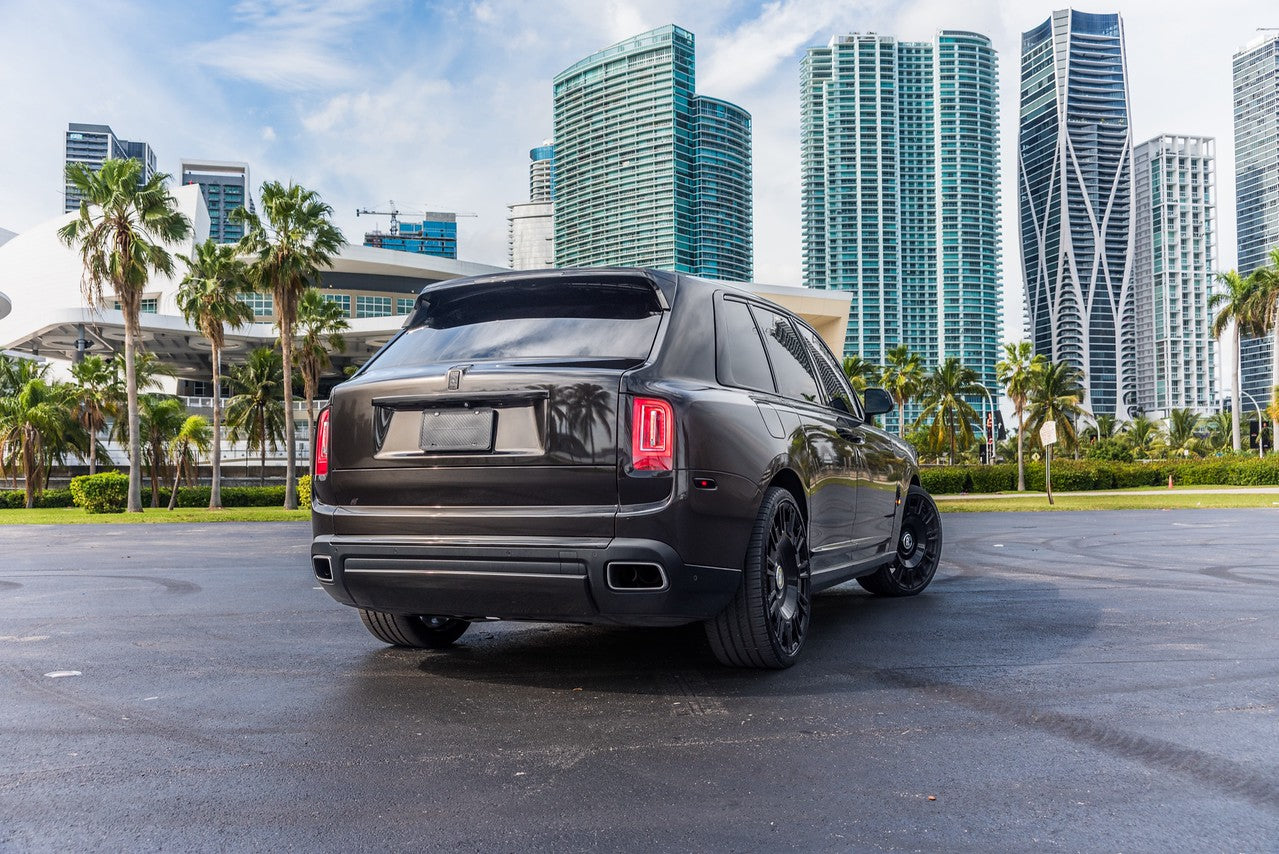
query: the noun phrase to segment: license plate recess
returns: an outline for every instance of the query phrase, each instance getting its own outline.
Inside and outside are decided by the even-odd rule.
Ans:
[[[430,409],[423,411],[419,437],[419,447],[423,452],[432,453],[457,452],[488,452],[494,450],[495,416],[493,408],[451,409]]]

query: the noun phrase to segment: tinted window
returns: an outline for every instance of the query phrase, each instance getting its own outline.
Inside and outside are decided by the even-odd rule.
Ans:
[[[860,415],[860,410],[855,402],[851,391],[843,375],[842,369],[820,339],[805,327],[799,326],[800,333],[807,345],[815,367],[825,396],[823,402],[834,408],[841,408],[850,414]]]
[[[641,362],[649,356],[662,315],[654,290],[646,284],[590,283],[536,280],[463,286],[431,294],[413,316],[408,330],[388,346],[375,361],[378,368],[476,360],[507,360],[579,358]]]
[[[726,299],[719,302],[720,321],[717,345],[717,363],[720,382],[729,385],[772,392],[774,388],[773,381],[763,343],[747,306],[741,302]]]
[[[787,317],[755,305],[752,310],[764,335],[768,353],[779,393],[794,399],[820,403],[825,403],[810,368],[805,345]]]

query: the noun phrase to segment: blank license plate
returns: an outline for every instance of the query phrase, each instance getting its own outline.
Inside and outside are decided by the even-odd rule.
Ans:
[[[493,447],[494,427],[494,410],[489,408],[480,409],[444,410],[428,410],[423,412],[420,434],[419,448],[427,452],[491,451]]]

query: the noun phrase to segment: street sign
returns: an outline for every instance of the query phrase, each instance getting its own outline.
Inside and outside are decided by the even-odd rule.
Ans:
[[[1040,441],[1043,446],[1047,447],[1057,442],[1057,430],[1055,421],[1049,420],[1041,428],[1039,432]]]

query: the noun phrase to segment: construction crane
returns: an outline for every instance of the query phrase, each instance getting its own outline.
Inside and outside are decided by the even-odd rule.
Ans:
[[[369,209],[357,208],[356,216],[365,215],[390,216],[390,234],[394,235],[398,235],[399,223],[398,217],[400,213],[393,200],[389,200],[390,211],[378,211]]]

